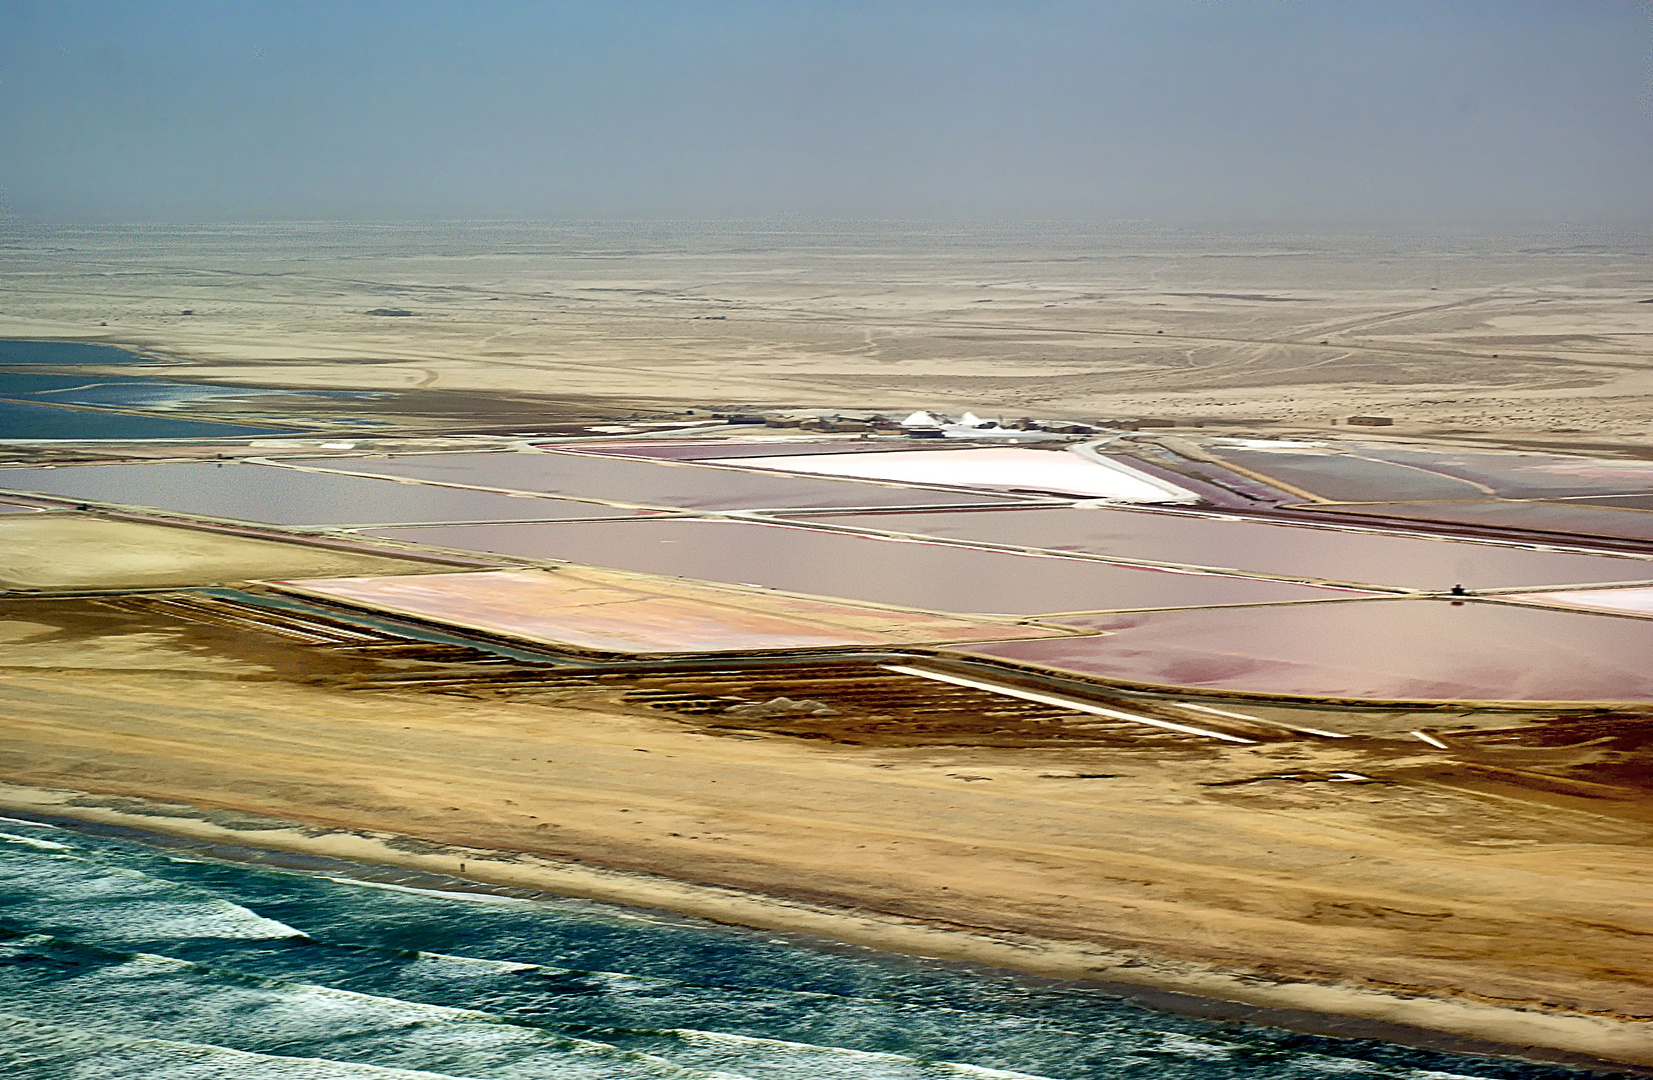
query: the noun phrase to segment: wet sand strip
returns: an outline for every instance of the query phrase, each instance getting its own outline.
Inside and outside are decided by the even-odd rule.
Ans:
[[[441,845],[390,834],[324,831],[287,821],[237,813],[233,826],[213,822],[222,812],[129,799],[107,800],[72,792],[33,790],[0,783],[0,807],[19,820],[136,843],[197,858],[256,866],[283,872],[438,893],[503,897],[529,902],[585,898],[660,919],[703,920],[785,934],[801,947],[823,949],[846,943],[911,955],[950,967],[1010,975],[1030,984],[1096,990],[1157,1010],[1205,1019],[1251,1023],[1329,1037],[1380,1041],[1448,1053],[1543,1062],[1614,1075],[1653,1077],[1653,1057],[1601,1055],[1584,1048],[1595,1040],[1580,1038],[1576,1049],[1526,1040],[1522,1028],[1537,1018],[1525,1010],[1483,1006],[1480,1026],[1506,1027],[1509,1039],[1457,1034],[1390,1018],[1408,1012],[1401,1000],[1374,992],[1351,1014],[1248,1000],[1268,993],[1233,994],[1241,984],[1219,970],[1183,973],[1185,978],[1229,993],[1199,994],[1139,980],[1056,977],[1016,963],[1026,944],[982,939],[965,928],[882,919],[865,911],[803,907],[794,901],[573,864],[542,864],[537,875],[547,887],[486,881],[488,869],[522,863],[517,854]],[[430,864],[476,868],[478,878],[443,872]],[[119,801],[120,810],[97,804]],[[1403,1003],[1428,1006],[1426,998]]]

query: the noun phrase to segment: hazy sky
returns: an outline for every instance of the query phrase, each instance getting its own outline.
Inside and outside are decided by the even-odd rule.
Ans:
[[[516,217],[1146,219],[1165,224],[1314,224],[1444,226],[1653,221],[1653,15],[1631,0],[1409,2],[959,2],[397,3],[0,1],[0,211],[30,221],[179,221]]]

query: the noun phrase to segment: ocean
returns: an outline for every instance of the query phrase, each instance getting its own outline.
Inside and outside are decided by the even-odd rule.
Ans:
[[[12,1080],[148,1077],[253,1080],[492,1078],[745,1078],[771,1080],[1033,1077],[1210,1080],[1556,1078],[1587,1075],[1563,1067],[1421,1050],[1372,1040],[1332,1038],[1156,1011],[1111,993],[602,904],[378,883],[331,869],[292,869],[203,856],[186,845],[151,845],[117,830],[75,828],[0,818],[0,1074]]]

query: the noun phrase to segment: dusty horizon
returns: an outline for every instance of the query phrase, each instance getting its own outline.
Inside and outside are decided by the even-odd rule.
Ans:
[[[665,405],[898,409],[932,407],[1068,417],[1160,416],[1191,422],[1327,427],[1350,414],[1383,410],[1408,432],[1634,441],[1653,433],[1653,376],[1643,365],[1653,327],[1653,241],[1594,230],[1484,238],[1253,236],[1115,227],[621,223],[351,225],[33,228],[0,251],[11,303],[0,315],[0,335],[128,344],[192,362],[187,378],[236,384],[504,396],[533,401],[604,398]]]

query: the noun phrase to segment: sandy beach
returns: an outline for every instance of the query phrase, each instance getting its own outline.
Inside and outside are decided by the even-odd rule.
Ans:
[[[335,691],[321,672],[283,671],[280,653],[232,655],[209,634],[174,634],[113,614],[91,634],[84,615],[35,600],[33,622],[12,611],[4,644],[0,806],[264,848],[310,853],[649,907],[1063,979],[1093,979],[1267,1007],[1385,1022],[1502,1044],[1649,1065],[1653,913],[1646,896],[1649,822],[1638,800],[1580,797],[1586,786],[1522,798],[1520,788],[1441,776],[1428,757],[1362,744],[1039,749],[841,745],[760,732],[719,734],[606,693],[514,701],[389,690]],[[1213,783],[1309,771],[1356,771],[1374,783]]]
[[[38,820],[118,827],[160,846],[183,840],[196,855],[344,874],[359,881],[452,895],[494,891],[513,897],[572,897],[996,970],[1108,991],[1163,1009],[1204,1017],[1262,1023],[1317,1034],[1389,1041],[1452,1052],[1530,1059],[1596,1069],[1643,1071],[1641,1018],[1532,1008],[1494,1000],[1420,995],[1417,987],[1389,988],[1284,980],[1234,967],[1170,959],[1122,943],[1096,944],[892,915],[860,908],[843,908],[516,852],[439,844],[393,833],[327,829],[232,811],[213,810],[121,796],[0,784],[0,808]]]

